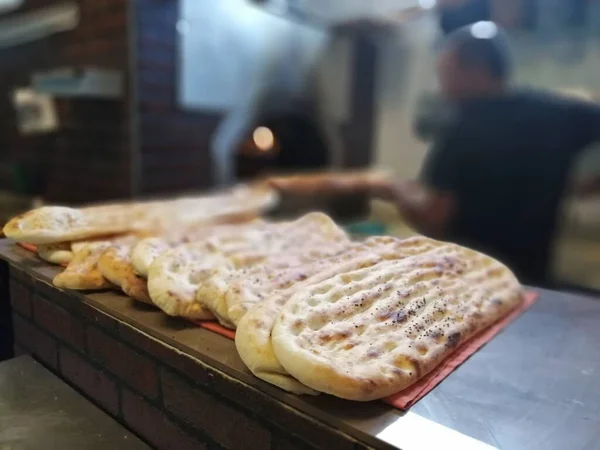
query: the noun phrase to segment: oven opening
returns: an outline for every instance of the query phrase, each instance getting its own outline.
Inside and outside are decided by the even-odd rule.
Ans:
[[[244,180],[275,173],[282,173],[321,170],[330,164],[329,150],[325,138],[314,121],[302,115],[289,114],[276,117],[267,117],[257,122],[236,153],[236,178]]]

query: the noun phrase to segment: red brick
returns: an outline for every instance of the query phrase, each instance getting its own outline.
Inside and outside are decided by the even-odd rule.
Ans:
[[[91,357],[103,365],[110,371],[116,375],[140,393],[148,397],[153,399],[158,396],[159,382],[156,364],[148,358],[139,354],[127,346],[94,327],[88,327],[87,334],[88,351]]]
[[[83,318],[93,323],[101,328],[110,332],[113,332],[117,330],[118,321],[113,317],[105,313],[97,308],[93,306],[88,304],[84,304],[80,311]]]
[[[53,368],[57,369],[57,346],[55,340],[26,320],[22,318],[17,314],[13,314],[13,327],[15,339],[15,345],[29,352],[47,365]]]
[[[295,409],[282,407],[280,403],[271,396],[255,388],[242,383],[236,382],[190,356],[173,350],[173,348],[153,338],[122,322],[119,326],[119,334],[121,339],[131,345],[151,355],[158,360],[202,385],[208,390],[217,392],[222,396],[244,408],[252,408],[252,412],[277,426],[277,427],[295,435],[300,436],[316,448],[334,448],[338,450],[355,450],[355,441],[344,434],[334,431],[329,427],[296,411]]]
[[[139,350],[151,355],[162,364],[168,365],[198,382],[207,385],[211,383],[212,379],[212,375],[199,361],[184,353],[176,351],[170,346],[159,340],[153,338],[133,327],[125,323],[120,323],[118,327],[120,339]]]
[[[181,377],[164,370],[161,375],[163,398],[165,406],[170,412],[203,431],[220,445],[230,449],[242,449],[246,450],[270,448],[270,432],[260,424],[247,415],[205,392],[200,388],[189,383]]]
[[[124,389],[122,395],[122,412],[124,420],[130,429],[131,429],[147,441],[154,447],[160,450],[166,449],[189,450],[201,450],[207,448],[204,444],[196,440],[177,426],[167,418],[165,414],[156,409],[143,399],[126,389]]]
[[[32,301],[33,307],[33,313],[34,321],[42,328],[48,331],[63,341],[79,350],[84,350],[84,327],[82,322],[66,310],[35,294]]]
[[[111,414],[117,416],[119,412],[119,395],[117,385],[110,377],[87,362],[75,353],[64,347],[59,348],[60,362],[60,370],[63,376]]]
[[[15,280],[11,278],[10,281],[10,296],[11,304],[14,310],[18,312],[23,316],[28,318],[31,317],[31,294],[29,289],[22,284]]]

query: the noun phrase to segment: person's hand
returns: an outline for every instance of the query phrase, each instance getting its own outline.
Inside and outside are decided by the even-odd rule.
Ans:
[[[401,206],[408,204],[424,203],[428,199],[428,191],[419,183],[412,181],[401,180],[403,181],[386,179],[387,180],[381,180],[372,184],[370,192],[373,197],[388,201],[394,202]]]
[[[388,176],[377,172],[367,172],[363,173],[330,173],[303,175],[284,177],[272,177],[267,180],[268,184],[273,188],[282,192],[288,192],[301,195],[335,194],[340,195],[359,194],[370,193],[375,190],[384,185],[390,180]]]

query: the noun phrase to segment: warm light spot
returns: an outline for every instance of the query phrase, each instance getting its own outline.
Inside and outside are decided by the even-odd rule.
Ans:
[[[274,144],[274,136],[272,132],[269,128],[261,126],[255,129],[253,133],[253,139],[256,146],[259,150],[264,151],[269,151],[273,148]]]
[[[498,29],[496,25],[492,22],[488,21],[481,21],[476,23],[471,26],[471,33],[475,38],[482,39],[491,39],[495,37],[498,33]]]

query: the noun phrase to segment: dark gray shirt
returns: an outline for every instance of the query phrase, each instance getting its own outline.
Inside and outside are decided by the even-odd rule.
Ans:
[[[591,104],[569,100],[541,93],[519,92],[497,97],[474,100],[458,105],[455,119],[444,129],[427,157],[422,173],[422,181],[434,189],[454,194],[457,201],[457,210],[449,231],[448,239],[490,254],[509,265],[524,282],[543,284],[546,280],[553,239],[555,234],[560,203],[575,159],[587,147],[600,139],[600,108]]]

